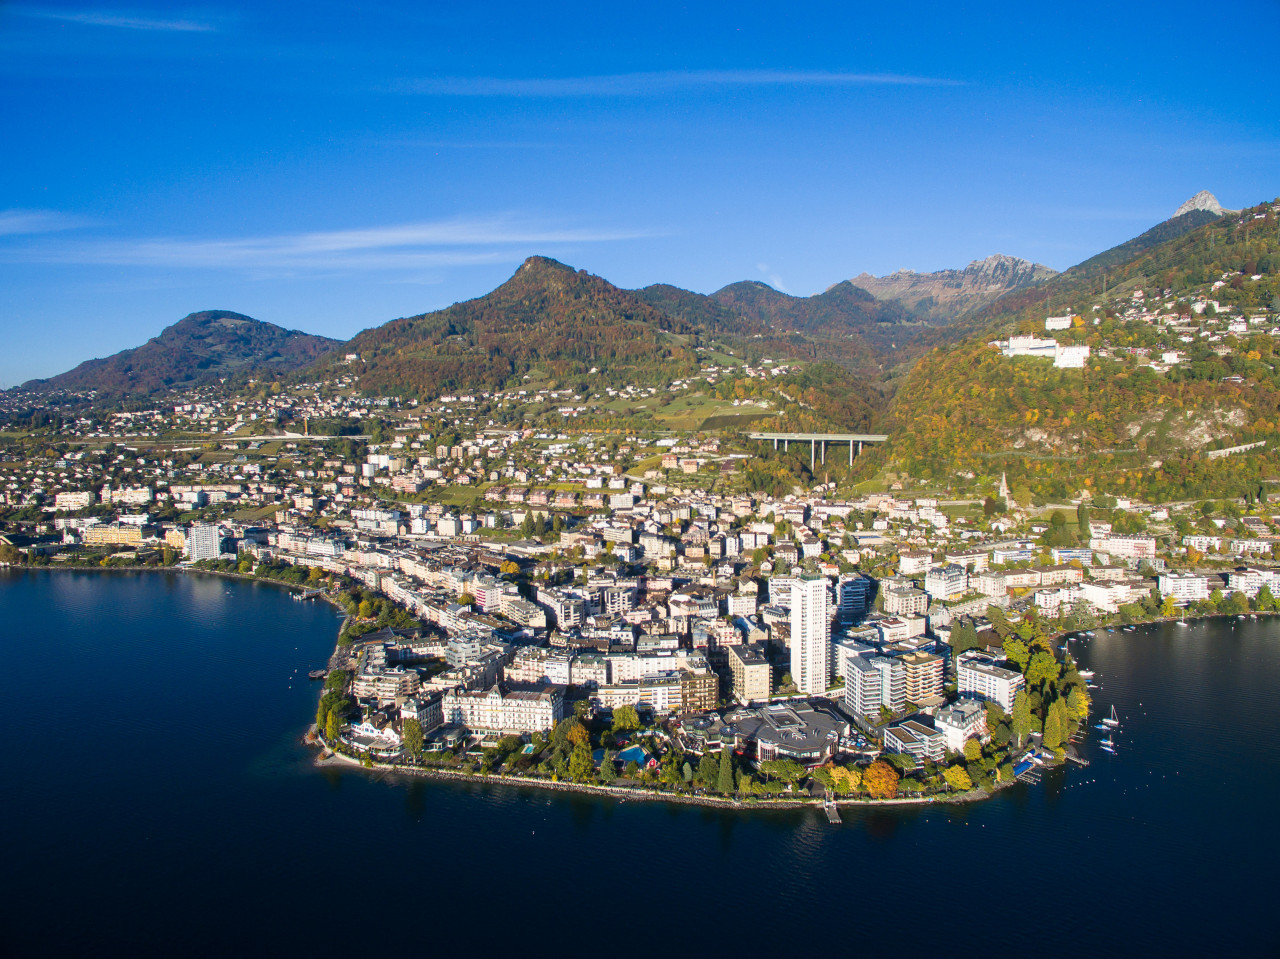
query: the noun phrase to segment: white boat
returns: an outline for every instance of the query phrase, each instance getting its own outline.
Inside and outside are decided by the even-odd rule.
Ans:
[[[1184,620],[1178,620],[1177,624],[1184,627],[1190,625]]]
[[[1115,754],[1116,751],[1113,744],[1108,740],[1100,742],[1100,745],[1102,749],[1110,753]]]
[[[1093,679],[1095,676],[1095,672],[1091,670],[1079,670],[1078,675],[1087,680]]]
[[[1120,724],[1114,705],[1112,705],[1111,712],[1108,717],[1104,717],[1101,721],[1109,727],[1114,728],[1118,728]]]

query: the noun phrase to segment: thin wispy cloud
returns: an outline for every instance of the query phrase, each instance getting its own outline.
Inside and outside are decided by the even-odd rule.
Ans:
[[[0,210],[0,236],[9,236],[50,233],[74,229],[88,225],[88,220],[56,211],[24,209]]]
[[[490,218],[463,218],[348,230],[223,239],[155,238],[41,244],[7,251],[2,258],[41,262],[194,269],[235,269],[262,275],[278,273],[408,270],[505,262],[551,247],[617,241],[657,235],[647,231],[538,226],[506,217]]]
[[[643,96],[700,89],[760,87],[951,86],[960,85],[960,81],[943,78],[899,74],[764,70],[722,70],[718,71],[670,71],[552,78],[449,77],[405,78],[393,84],[392,90],[402,93],[440,96],[554,98]]]
[[[83,10],[77,11],[44,9],[27,7],[11,7],[9,12],[22,16],[94,26],[153,32],[213,32],[218,28],[212,23],[187,19],[164,19],[106,11]]]

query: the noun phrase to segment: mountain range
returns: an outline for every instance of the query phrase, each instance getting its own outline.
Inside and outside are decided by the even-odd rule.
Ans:
[[[378,393],[428,398],[450,390],[494,388],[531,376],[558,381],[657,384],[691,373],[699,367],[698,349],[719,345],[752,361],[768,357],[835,364],[852,374],[851,382],[871,384],[906,371],[931,348],[961,342],[1011,312],[1107,284],[1109,270],[1220,218],[1222,207],[1204,191],[1185,203],[1174,218],[1061,274],[1025,259],[997,254],[959,269],[924,273],[902,270],[878,278],[864,272],[811,297],[792,296],[755,281],[737,282],[705,295],[662,283],[631,291],[546,257],[529,257],[506,283],[481,297],[365,330],[346,343],[289,330],[226,310],[191,314],[138,348],[83,363],[67,373],[23,385],[32,392],[97,390],[100,395],[139,394],[203,384],[240,375],[284,375],[312,368],[335,370],[353,353],[360,356],[361,387]]]

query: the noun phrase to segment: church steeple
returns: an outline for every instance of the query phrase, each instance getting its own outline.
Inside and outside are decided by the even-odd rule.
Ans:
[[[997,494],[997,498],[1003,500],[1011,509],[1014,505],[1007,485],[1006,474],[1002,471],[1001,479]]]

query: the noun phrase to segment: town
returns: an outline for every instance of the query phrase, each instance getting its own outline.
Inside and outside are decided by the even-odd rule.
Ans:
[[[332,755],[366,763],[704,796],[886,799],[985,794],[1045,762],[1062,761],[1088,718],[1090,685],[1057,637],[1162,617],[1275,610],[1275,520],[1259,501],[1152,505],[1102,495],[1040,506],[1000,477],[984,499],[950,500],[891,487],[873,492],[829,482],[764,492],[750,488],[788,456],[833,470],[882,437],[748,434],[729,430],[629,430],[599,405],[654,396],[655,388],[580,392],[534,388],[441,397],[430,404],[361,397],[352,376],[228,397],[204,387],[174,406],[66,422],[40,460],[10,452],[0,462],[0,561],[13,565],[186,568],[277,581],[337,604],[347,615],[316,712],[316,737]],[[728,374],[768,378],[767,369],[707,365],[700,379],[667,388],[715,391]]]

